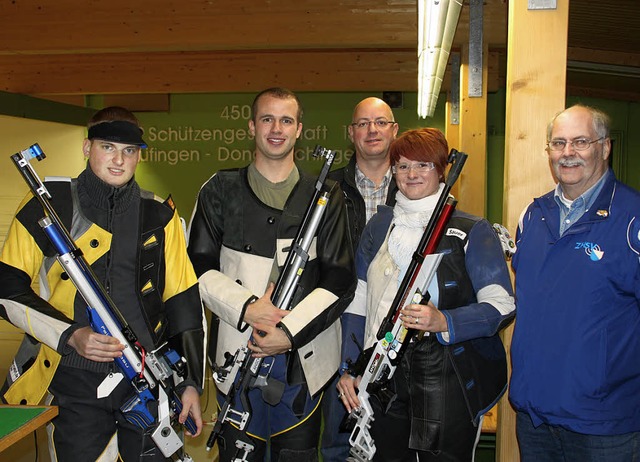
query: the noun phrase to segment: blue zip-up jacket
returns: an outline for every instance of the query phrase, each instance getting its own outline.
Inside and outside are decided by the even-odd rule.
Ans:
[[[510,388],[510,400],[516,409],[528,413],[536,426],[545,423],[585,434],[614,435],[640,430],[640,193],[617,181],[610,170],[601,191],[591,208],[560,237],[559,232],[559,209],[552,192],[534,200],[523,215],[517,234],[517,250],[512,263],[516,276],[516,295],[517,319],[511,349],[513,371]]]

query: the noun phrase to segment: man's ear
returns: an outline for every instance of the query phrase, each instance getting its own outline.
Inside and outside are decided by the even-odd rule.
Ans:
[[[249,120],[248,124],[249,132],[252,137],[255,137],[255,124],[253,120]]]
[[[603,160],[607,160],[609,158],[611,150],[611,142],[610,138],[606,138],[603,143],[603,151],[602,156],[603,154]]]
[[[91,140],[87,139],[85,139],[83,143],[83,145],[82,150],[85,158],[89,158],[90,151],[91,147]]]
[[[348,135],[351,142],[352,143],[354,143],[354,136],[353,138],[354,129],[353,125],[349,124],[348,127]]]

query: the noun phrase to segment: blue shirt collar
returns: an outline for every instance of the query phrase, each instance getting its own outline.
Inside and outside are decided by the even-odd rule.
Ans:
[[[577,198],[568,206],[566,203],[567,199],[562,200],[562,190],[559,183],[556,187],[554,194],[554,199],[559,208],[559,232],[560,237],[589,210],[594,204],[608,178],[612,173],[609,168],[602,177],[590,188]]]
[[[584,207],[585,211],[591,208],[602,189],[607,178],[611,174],[611,170],[609,168],[594,185],[573,201],[572,207]],[[569,209],[562,201],[561,198],[562,190],[559,182],[556,186],[554,193],[554,199],[561,209]]]

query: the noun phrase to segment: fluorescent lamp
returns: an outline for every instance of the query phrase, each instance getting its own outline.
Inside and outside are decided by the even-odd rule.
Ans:
[[[462,0],[418,0],[418,115],[423,118],[433,116],[446,67],[451,47],[456,30],[462,6]]]

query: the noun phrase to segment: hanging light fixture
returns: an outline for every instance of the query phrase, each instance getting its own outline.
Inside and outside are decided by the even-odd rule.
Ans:
[[[456,30],[462,6],[462,0],[418,0],[418,115],[423,118],[433,116],[450,52],[451,47]]]

